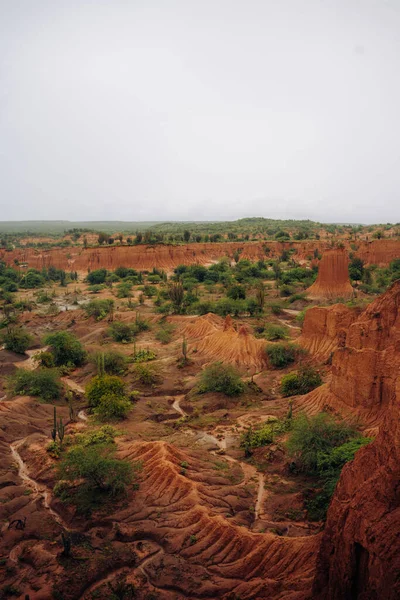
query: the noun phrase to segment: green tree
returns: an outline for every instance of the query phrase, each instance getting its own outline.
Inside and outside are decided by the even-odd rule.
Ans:
[[[26,329],[13,327],[14,328],[9,328],[3,337],[3,340],[6,350],[12,351],[20,354],[24,354],[31,344],[33,339]]]
[[[50,346],[50,352],[53,354],[55,366],[66,366],[77,367],[83,365],[86,359],[86,352],[80,341],[72,333],[65,331],[62,331],[47,335],[44,339],[44,343]]]
[[[198,389],[200,393],[215,392],[221,392],[228,396],[235,396],[241,394],[244,390],[244,384],[241,379],[239,373],[233,366],[225,364],[221,362],[215,362],[205,368],[201,374]]]

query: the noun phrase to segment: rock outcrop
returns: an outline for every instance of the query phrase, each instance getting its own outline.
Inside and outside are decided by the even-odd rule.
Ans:
[[[345,345],[348,328],[353,323],[357,316],[356,311],[342,304],[336,304],[329,307],[314,307],[310,308],[306,311],[301,335],[297,342],[320,361],[326,361],[336,349]]]
[[[334,408],[341,406],[351,407],[352,415],[360,408],[362,417],[373,414],[379,416],[377,437],[375,441],[358,452],[354,460],[344,467],[330,507],[318,559],[312,597],[316,600],[394,600],[400,597],[400,311],[400,280],[381,297],[373,303],[350,325],[345,348],[337,350],[334,356],[331,385],[326,387],[325,400]],[[315,392],[303,398],[310,400]]]
[[[350,282],[348,268],[349,261],[346,249],[333,249],[325,252],[320,260],[318,275],[316,281],[307,289],[307,293],[310,298],[321,299],[351,298],[353,295],[353,289]]]

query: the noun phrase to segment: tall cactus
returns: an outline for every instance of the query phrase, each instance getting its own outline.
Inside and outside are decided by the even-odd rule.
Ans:
[[[57,419],[56,410],[56,406],[54,406],[54,415],[53,428],[51,431],[51,436],[54,442],[56,441],[57,431]]]
[[[65,425],[63,424],[62,417],[60,417],[59,424],[58,422],[57,429],[60,442],[60,449],[62,446],[63,441],[65,434]]]
[[[183,359],[186,364],[187,361],[187,342],[185,337],[183,337],[182,346],[182,351]]]

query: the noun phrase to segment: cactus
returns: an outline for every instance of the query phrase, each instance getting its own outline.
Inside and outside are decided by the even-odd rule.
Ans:
[[[69,407],[69,418],[71,422],[74,422],[75,420],[75,411],[71,401],[70,399],[68,403]]]
[[[65,434],[65,426],[63,423],[62,418],[61,416],[59,422],[57,426],[57,430],[60,442],[60,449],[62,446],[63,441]]]
[[[169,296],[171,300],[174,307],[175,312],[180,313],[184,298],[184,289],[182,284],[179,280],[171,284],[169,290]]]
[[[261,283],[257,289],[256,292],[256,297],[257,303],[261,311],[263,310],[265,303],[265,289],[263,284]]]
[[[186,364],[187,361],[187,342],[185,337],[183,337],[182,346],[182,353],[183,359]]]
[[[57,431],[57,421],[56,408],[54,405],[54,421],[53,428],[51,431],[51,436],[54,442],[56,441]]]
[[[291,421],[293,412],[293,400],[289,400],[289,407],[287,416],[287,420],[290,421]]]
[[[100,377],[103,377],[105,374],[105,358],[104,353],[101,353],[97,355],[96,364],[97,362],[97,372]]]
[[[62,539],[63,549],[62,555],[66,557],[68,557],[70,556],[71,548],[71,540],[70,536],[64,535],[63,531],[61,534]]]

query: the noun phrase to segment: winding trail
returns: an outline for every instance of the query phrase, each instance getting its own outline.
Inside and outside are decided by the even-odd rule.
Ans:
[[[66,530],[70,531],[68,526],[61,516],[50,506],[51,498],[51,492],[45,485],[40,484],[29,476],[27,467],[18,451],[21,446],[25,443],[26,439],[25,437],[24,439],[13,442],[10,446],[11,452],[14,459],[18,466],[18,475],[22,480],[33,492],[35,498],[38,497],[42,498],[45,509],[49,511],[49,512],[57,523]]]
[[[254,520],[250,529],[252,529],[256,521],[261,518],[263,511],[263,503],[266,492],[264,485],[265,481],[264,474],[260,473],[254,466],[246,462],[234,458],[224,453],[223,458],[229,462],[239,464],[244,474],[242,485],[246,485],[252,479],[258,480],[258,485],[257,496],[254,511]],[[197,437],[196,441],[215,444],[220,451],[226,452],[227,448],[227,437],[223,433],[220,439],[213,435],[203,431],[197,432],[188,427],[184,432]],[[185,395],[176,396],[171,408],[184,417],[188,414],[181,408],[180,403]],[[220,456],[214,449],[210,452],[216,456]]]

